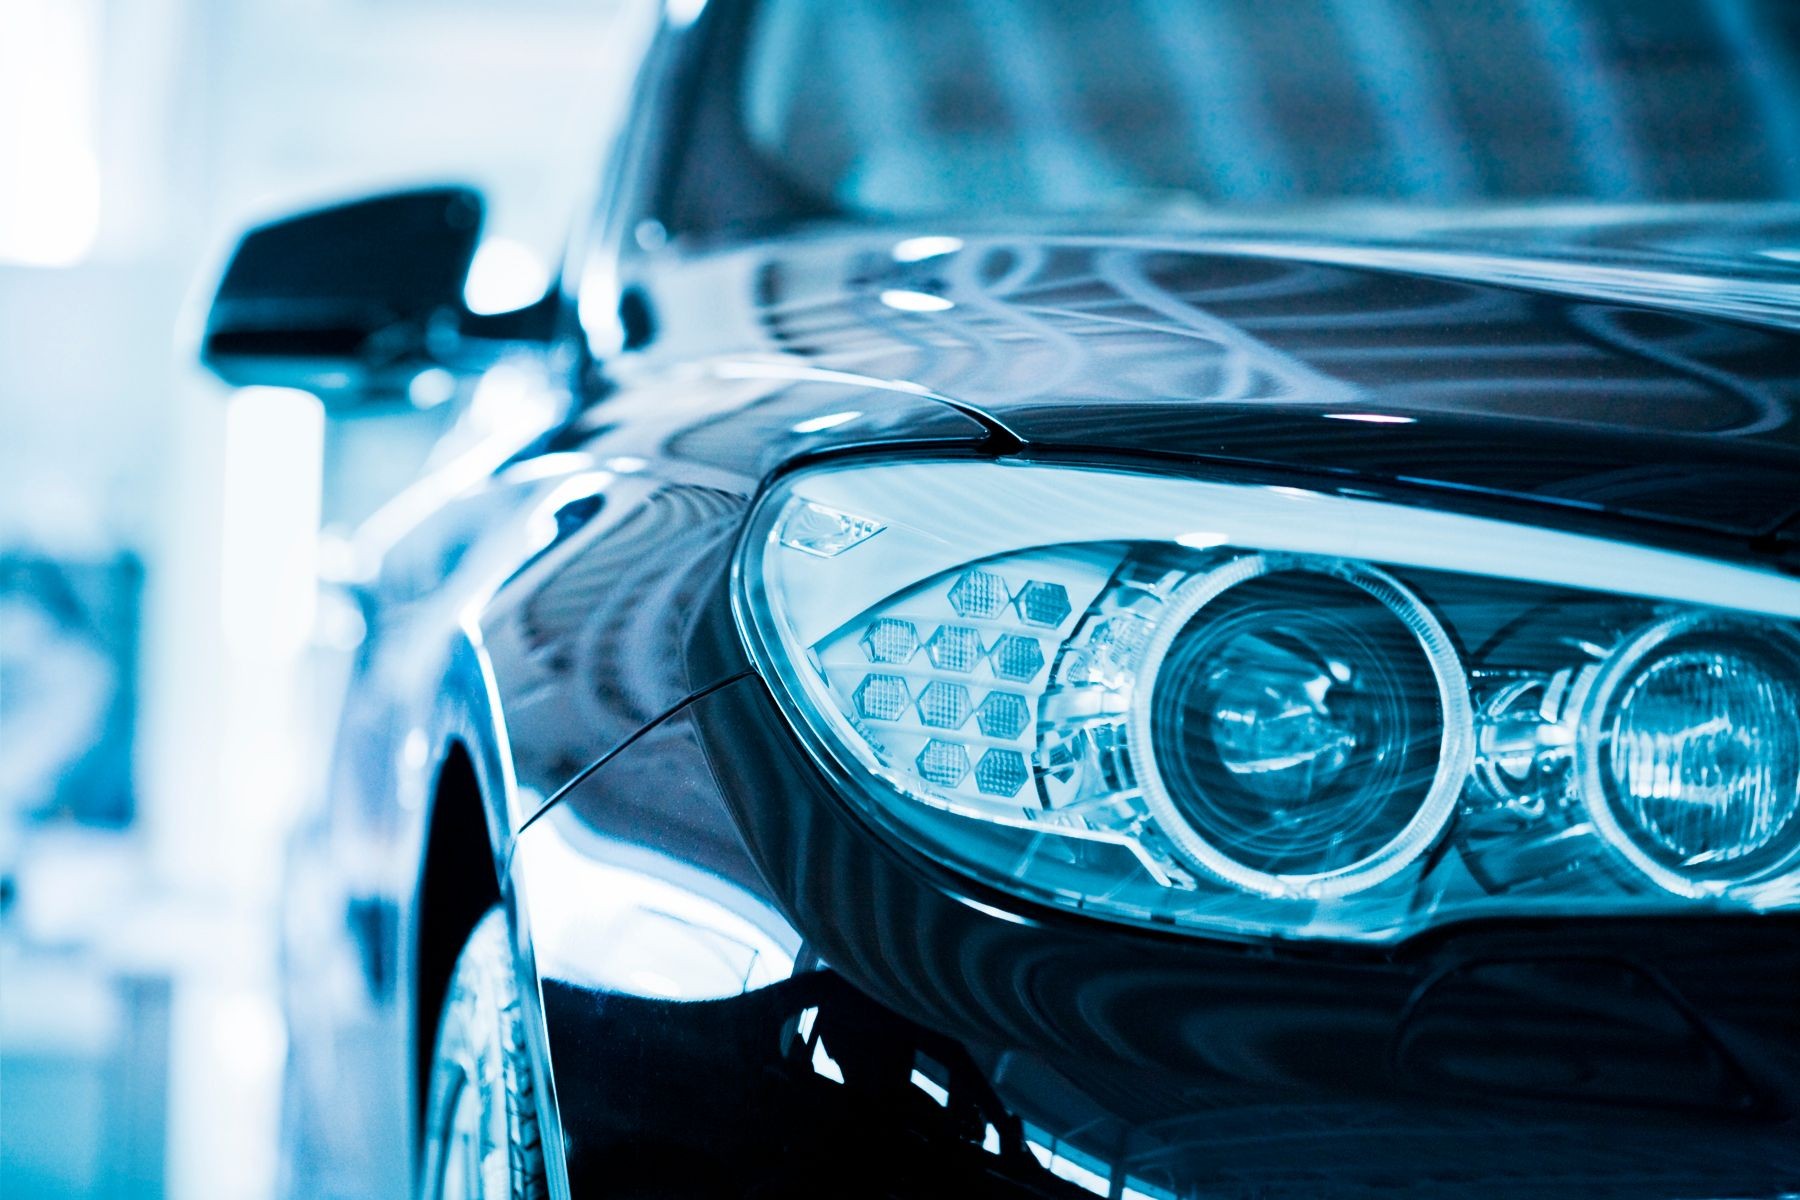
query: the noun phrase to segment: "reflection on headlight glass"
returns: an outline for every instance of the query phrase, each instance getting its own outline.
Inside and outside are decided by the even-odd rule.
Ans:
[[[1469,916],[1789,907],[1800,904],[1800,585],[1762,571],[1546,531],[1323,494],[1097,471],[968,463],[904,463],[810,472],[778,487],[762,505],[740,566],[739,611],[749,645],[809,746],[862,808],[895,836],[993,887],[1121,919],[1240,933],[1381,940]],[[866,535],[817,540],[822,523]]]

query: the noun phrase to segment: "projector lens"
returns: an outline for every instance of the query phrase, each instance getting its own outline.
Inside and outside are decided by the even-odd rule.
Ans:
[[[1165,831],[1197,867],[1238,886],[1270,894],[1326,894],[1355,890],[1389,877],[1427,847],[1441,828],[1462,775],[1440,787],[1446,742],[1453,748],[1451,770],[1468,728],[1466,684],[1443,631],[1410,593],[1380,571],[1342,569],[1328,559],[1294,563],[1257,555],[1239,560],[1185,586],[1167,636],[1149,651],[1154,674],[1143,724],[1146,798]]]
[[[1800,848],[1800,649],[1791,640],[1711,616],[1660,623],[1630,638],[1603,667],[1589,703],[1588,803],[1597,827],[1629,861],[1661,886],[1686,894],[1712,893],[1767,877],[1792,865]]]

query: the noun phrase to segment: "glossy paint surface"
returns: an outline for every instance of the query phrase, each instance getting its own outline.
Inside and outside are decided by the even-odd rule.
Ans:
[[[1467,931],[1364,958],[1161,939],[1031,912],[892,848],[859,824],[800,750],[745,663],[724,609],[732,541],[760,479],[790,464],[917,431],[919,447],[1139,464],[1183,473],[1296,481],[1766,562],[1753,542],[1799,506],[1796,337],[1785,329],[1473,282],[1128,238],[961,238],[961,249],[925,263],[894,263],[895,236],[856,232],[640,263],[658,337],[610,366],[620,391],[582,417],[586,454],[642,459],[657,485],[655,550],[596,521],[570,537],[557,611],[619,631],[560,686],[617,692],[611,675],[648,683],[639,702],[572,724],[596,759],[662,703],[708,688],[585,776],[520,837],[512,878],[536,957],[571,1183],[715,1195],[735,1173],[786,1181],[798,1162],[862,1178],[861,1146],[899,1141],[933,1157],[921,1177],[893,1177],[894,1194],[929,1194],[926,1177],[970,1190],[1024,1186],[1049,1195],[1131,1188],[1145,1193],[1472,1194],[1675,1195],[1730,1185],[1753,1194],[1800,1175],[1792,1116],[1800,1031],[1780,996],[1800,981],[1792,924],[1528,926]],[[710,896],[648,955],[603,932],[592,898],[608,890],[540,864],[581,855],[632,859],[631,894],[673,885]],[[941,1106],[911,1076],[918,1056],[965,1081]],[[1017,1130],[1030,1161],[980,1149],[988,1126]],[[639,921],[665,921],[670,903],[645,898]],[[551,781],[581,754],[521,773]],[[832,1069],[817,1062],[802,1017],[828,1048]],[[833,996],[848,1032],[829,1034]]]
[[[648,290],[665,332],[648,356],[767,353],[815,367],[907,381],[981,410],[1029,444],[1280,468],[1366,482],[1409,481],[1483,495],[1522,497],[1559,510],[1610,510],[1663,523],[1750,534],[1765,532],[1793,513],[1800,443],[1800,288],[1795,271],[1746,257],[1742,265],[1645,249],[1603,272],[1542,255],[1505,258],[1431,230],[1397,251],[1391,233],[1362,242],[1302,235],[987,235],[952,230],[961,249],[913,263],[892,260],[907,238],[846,234],[645,266]],[[1710,280],[1718,297],[1748,279],[1787,305],[1782,324],[1755,326],[1694,313],[1670,279]],[[1767,237],[1800,240],[1800,221],[1771,225],[1768,215],[1737,217]],[[745,320],[719,323],[719,297],[734,297]],[[1621,303],[1619,278],[1633,280],[1644,303]],[[708,308],[690,307],[689,295],[716,297]],[[1718,233],[1729,240],[1733,218],[1722,213]]]
[[[1758,1195],[1800,1169],[1791,1134],[1796,1023],[1784,997],[1796,980],[1793,923],[1547,925],[1469,930],[1389,955],[1295,954],[1132,934],[1033,912],[911,861],[859,828],[790,739],[760,682],[746,677],[690,704],[607,763],[521,838],[516,865],[533,930],[554,1062],[584,1064],[557,1074],[572,1183],[683,1195],[716,1194],[745,1169],[760,1180],[883,1180],[895,1195],[1010,1194],[991,1176],[1007,1169],[1034,1195],[1068,1195],[1071,1172],[1102,1196],[1114,1180],[1148,1194],[1397,1194],[1686,1195],[1708,1188]],[[926,1159],[891,1174],[864,1161],[875,1145],[914,1144]],[[557,869],[588,843],[586,882]],[[981,1150],[988,1126],[1008,1133],[999,1154]],[[608,961],[642,974],[598,978]],[[1016,1135],[1038,1162],[1008,1155]]]
[[[1800,245],[1800,216],[1783,209],[1640,213],[1628,221],[1530,213],[1458,223],[1343,218],[1299,229],[932,228],[823,230],[734,246],[616,250],[633,218],[631,189],[620,186],[596,236],[607,271],[572,283],[585,322],[543,360],[633,331],[565,400],[568,417],[505,448],[498,467],[449,490],[388,547],[360,595],[369,619],[325,818],[296,854],[294,1043],[304,1131],[377,1195],[404,1191],[415,1102],[407,1082],[430,1031],[420,884],[448,761],[467,756],[526,982],[559,1195],[1651,1196],[1772,1195],[1800,1187],[1800,933],[1788,920],[1515,924],[1453,930],[1386,951],[1299,950],[1154,934],[1034,910],[905,852],[859,822],[785,726],[731,627],[728,574],[747,511],[767,478],[824,456],[913,454],[1092,462],[1379,497],[1800,570],[1800,277],[1766,248]],[[337,1070],[358,1055],[378,1064],[379,1085],[338,1103]],[[653,58],[639,141],[662,120]]]
[[[1336,1145],[1357,1140],[1355,1185],[1517,1189],[1524,1147],[1554,1142],[1567,1152],[1528,1182],[1542,1194],[1680,1195],[1726,1179],[1748,1192],[1794,1178],[1796,936],[1776,923],[1697,929],[1512,930],[1407,949],[1402,961],[1345,959],[1173,941],[1045,920],[901,854],[855,823],[808,764],[748,670],[724,601],[735,541],[762,480],[794,463],[853,453],[1050,457],[1345,490],[1766,563],[1787,544],[1765,534],[1800,508],[1793,443],[1794,335],[1777,327],[1608,306],[1612,326],[1675,331],[1654,355],[1590,336],[1583,303],[1510,288],[1100,239],[980,245],[965,237],[961,263],[891,265],[894,235],[863,232],[639,263],[659,334],[645,349],[609,361],[610,391],[399,537],[370,587],[371,635],[346,721],[334,818],[308,848],[322,912],[339,903],[343,935],[309,934],[304,961],[343,974],[345,989],[296,996],[297,1052],[327,1139],[341,1146],[406,1145],[407,1065],[428,1025],[419,1007],[417,884],[439,768],[454,745],[473,760],[538,1022],[540,1060],[564,1126],[570,1195],[631,1184],[662,1194],[721,1194],[727,1150],[747,1183],[792,1150],[853,1177],[870,1140],[922,1157],[894,1194],[928,1194],[932,1180],[1053,1195],[1116,1177],[1145,1194],[1322,1187],[1323,1171],[1356,1195]],[[361,1116],[330,1110],[334,1061],[353,1047],[378,1047],[390,1093],[361,1096]],[[1128,307],[1173,289],[1206,292],[1178,317]],[[900,283],[955,307],[918,313],[881,300]],[[923,1053],[931,1085],[956,1075],[947,1107],[897,1064]],[[983,280],[980,263],[1030,253],[1015,282]],[[826,1069],[797,1029],[807,1009],[835,1067]],[[1130,301],[1099,270],[1159,281]],[[1616,1166],[1674,1146],[1705,1145],[1629,1172]],[[381,1178],[404,1179],[406,1156],[384,1153]],[[1231,300],[1228,280],[1281,298]],[[1537,393],[1592,398],[1563,409]]]
[[[567,1128],[568,1184],[580,1195],[616,1181],[717,1195],[694,1142],[700,1128],[719,1144],[773,1171],[778,1128],[805,1132],[809,1154],[834,1164],[867,1138],[898,1136],[934,1164],[924,1180],[1013,1172],[1048,1195],[1099,1174],[1182,1194],[1182,1188],[1316,1189],[1331,1146],[1359,1129],[1368,1184],[1521,1186],[1503,1149],[1557,1140],[1567,1158],[1532,1180],[1568,1194],[1687,1195],[1701,1182],[1793,1180],[1794,931],[1771,923],[1696,932],[1692,943],[1660,929],[1504,933],[1408,950],[1406,962],[1332,961],[1041,923],[1002,896],[976,896],[931,864],[909,861],[851,820],[778,722],[729,627],[725,589],[736,541],[760,481],[823,454],[926,452],[1131,462],[1151,469],[1305,485],[1544,523],[1747,561],[1778,559],[1787,542],[1765,535],[1800,509],[1794,426],[1796,335],[1779,328],[1565,296],[1121,239],[967,239],[945,262],[892,263],[893,235],[862,232],[641,262],[659,334],[607,366],[612,390],[397,538],[368,587],[373,623],[347,718],[335,816],[304,852],[350,938],[308,935],[303,960],[342,964],[347,990],[296,997],[298,1058],[319,1109],[333,1092],[331,1062],[354,1045],[393,1063],[388,1097],[318,1118],[338,1145],[405,1144],[410,1102],[403,1083],[423,1022],[414,949],[418,878],[436,777],[450,746],[474,760],[523,962],[538,980],[541,1056]],[[795,1029],[827,988],[860,1034],[823,1035],[844,1084],[821,1075]],[[922,1052],[977,1097],[942,1107],[894,1063]],[[1678,1143],[1688,1153],[1630,1175],[1608,1165]],[[881,296],[898,289],[950,300],[953,308],[914,312]],[[748,1105],[766,1124],[743,1124],[740,1142],[718,1143],[716,1132]],[[834,1046],[859,1037],[882,1065],[855,1067]],[[405,1156],[386,1155],[383,1178],[404,1178]],[[990,1122],[1009,1152],[981,1149]]]

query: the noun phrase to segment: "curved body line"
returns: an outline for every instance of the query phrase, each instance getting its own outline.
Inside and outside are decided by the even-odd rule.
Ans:
[[[525,818],[509,842],[505,874],[510,874],[512,857],[519,836],[559,803],[573,790],[621,752],[696,701],[754,674],[753,670],[745,670],[716,681],[693,692],[651,719],[648,723],[579,771]]]

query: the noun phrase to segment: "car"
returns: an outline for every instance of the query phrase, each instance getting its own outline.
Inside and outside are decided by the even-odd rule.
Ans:
[[[286,1161],[296,1195],[467,1196],[1750,1197],[1800,1192],[1800,7],[1783,3],[1339,4],[674,0],[650,39],[593,208],[543,300],[504,314],[470,312],[463,286],[481,238],[482,197],[449,184],[360,199],[252,229],[223,270],[200,353],[229,384],[306,389],[351,421],[451,394],[445,449],[338,557],[361,629],[323,795],[293,848],[286,885]]]

